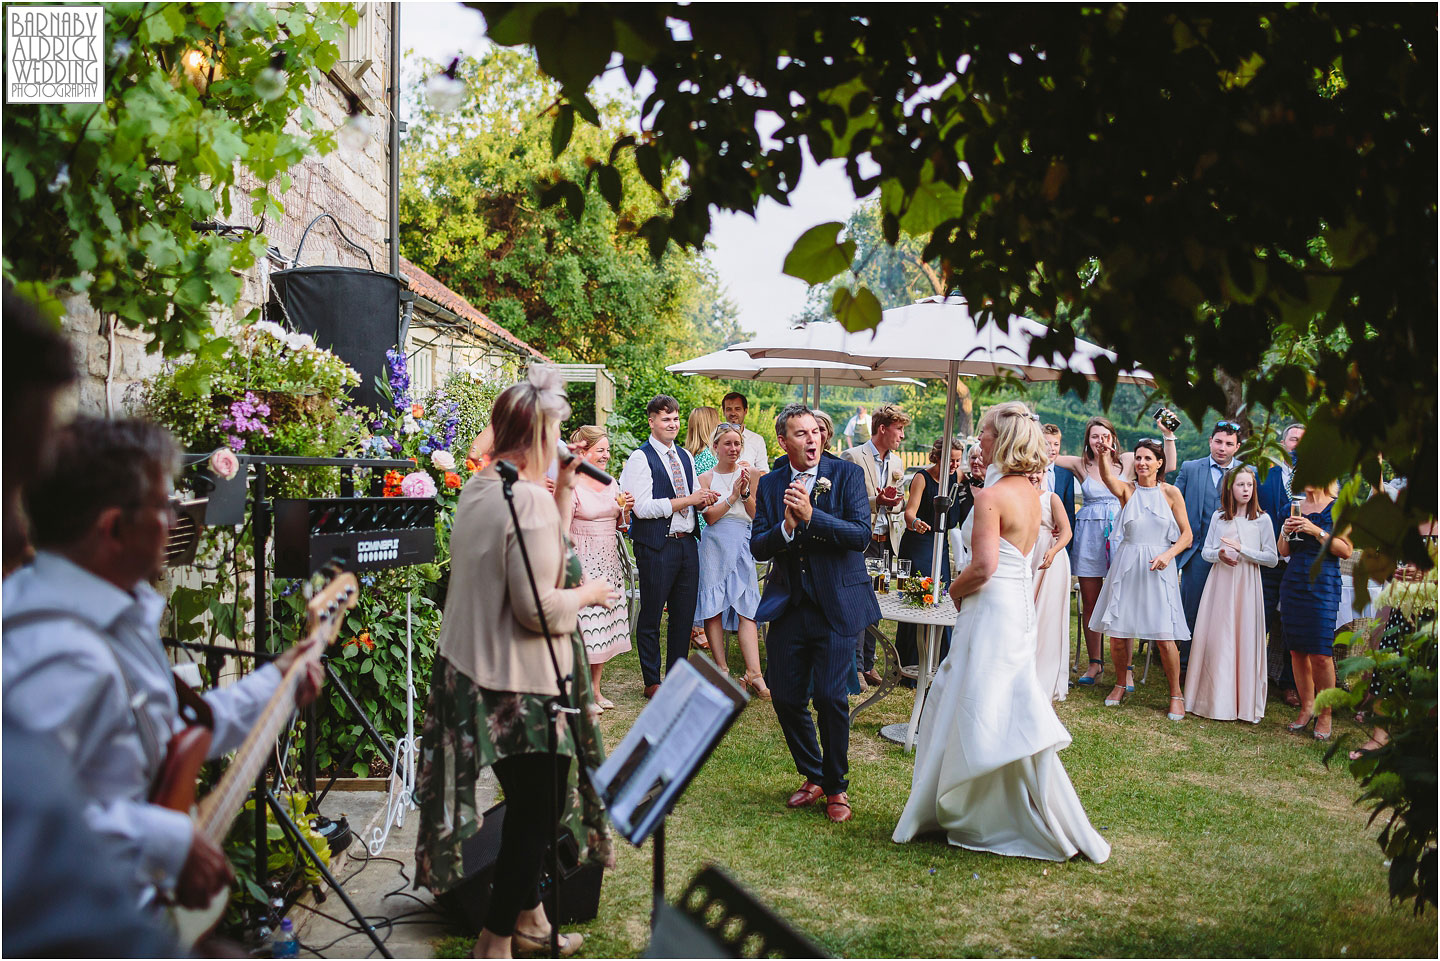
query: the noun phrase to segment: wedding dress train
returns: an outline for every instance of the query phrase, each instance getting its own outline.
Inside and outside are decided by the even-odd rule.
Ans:
[[[911,794],[892,838],[904,843],[925,832],[944,830],[952,845],[1004,855],[1063,861],[1079,853],[1098,863],[1108,859],[1110,846],[1091,826],[1057,753],[1072,742],[1035,675],[1037,631],[1029,558],[1001,537],[997,570],[981,590],[964,599],[957,617],[951,650],[934,677],[921,719]],[[968,549],[970,530],[963,535]]]

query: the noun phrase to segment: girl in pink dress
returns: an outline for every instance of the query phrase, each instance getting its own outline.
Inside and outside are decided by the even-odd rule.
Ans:
[[[1277,545],[1271,520],[1258,508],[1256,476],[1251,468],[1244,467],[1228,472],[1221,490],[1221,509],[1213,515],[1201,556],[1213,565],[1198,608],[1184,693],[1186,711],[1219,721],[1241,719],[1257,724],[1263,717],[1267,688],[1267,664],[1263,590],[1259,566],[1274,567],[1278,562]]]
[[[615,531],[626,528],[633,497],[620,491],[615,480],[604,486],[582,474],[575,479],[572,516],[567,519],[571,541],[580,560],[586,580],[603,580],[616,585],[624,583],[624,573]],[[609,610],[601,606],[582,608],[579,613],[579,627],[590,668],[597,712],[613,708],[615,704],[602,695],[600,685],[603,664],[613,657],[631,649],[627,597],[622,596]],[[610,460],[611,445],[604,428],[585,425],[570,436],[570,444],[581,446],[577,453],[603,471]]]

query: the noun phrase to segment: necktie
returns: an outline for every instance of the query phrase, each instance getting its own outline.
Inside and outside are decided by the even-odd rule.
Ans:
[[[673,447],[668,452],[672,485],[678,497],[685,497],[690,493],[679,458]],[[687,507],[680,512],[682,519],[689,521],[691,514],[691,509]]]
[[[813,487],[816,475],[812,472],[797,472],[796,479],[801,481],[807,493],[809,493]]]

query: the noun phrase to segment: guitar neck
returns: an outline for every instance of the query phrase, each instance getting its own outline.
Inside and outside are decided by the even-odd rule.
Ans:
[[[218,846],[222,844],[231,824],[244,805],[251,786],[268,761],[276,738],[294,710],[296,686],[306,665],[319,657],[318,648],[313,654],[299,658],[292,664],[266,705],[259,719],[236,753],[235,757],[216,787],[199,802],[195,829]]]

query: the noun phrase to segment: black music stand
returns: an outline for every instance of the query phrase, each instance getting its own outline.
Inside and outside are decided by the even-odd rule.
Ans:
[[[671,669],[657,692],[625,737],[591,778],[619,833],[637,847],[653,834],[652,865],[652,930],[664,911],[664,821],[685,789],[750,699],[731,677],[702,654],[696,653]]]
[[[818,946],[797,931],[712,863],[702,869],[691,881],[675,906],[664,905],[644,958],[740,958],[745,957],[818,958],[827,957]]]

